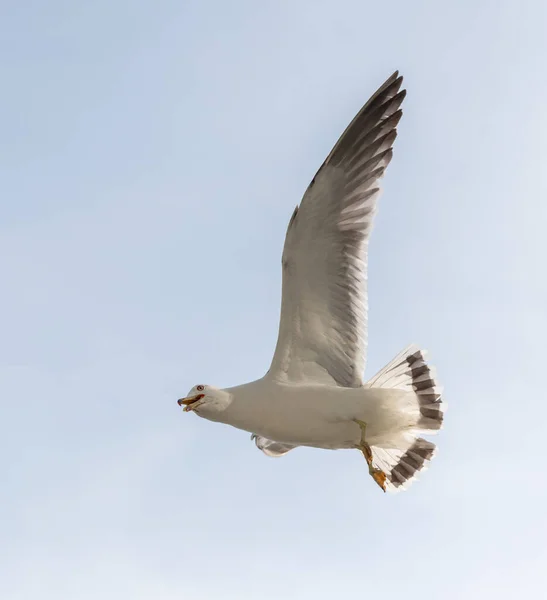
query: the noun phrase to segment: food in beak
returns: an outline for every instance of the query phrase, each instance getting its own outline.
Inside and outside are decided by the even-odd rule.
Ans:
[[[198,394],[198,395],[180,399],[177,402],[179,406],[184,406],[184,411],[187,412],[193,410],[195,404],[204,397],[204,394]]]

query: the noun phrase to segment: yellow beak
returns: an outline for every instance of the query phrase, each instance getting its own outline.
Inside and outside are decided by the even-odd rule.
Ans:
[[[197,394],[197,395],[184,398],[178,400],[177,402],[179,406],[185,406],[184,411],[187,412],[193,410],[193,405],[203,398],[205,394]]]

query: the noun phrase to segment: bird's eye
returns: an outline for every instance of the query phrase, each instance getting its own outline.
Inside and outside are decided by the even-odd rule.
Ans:
[[[202,385],[198,385],[196,389],[198,390],[196,391],[202,391],[204,390],[204,386]]]

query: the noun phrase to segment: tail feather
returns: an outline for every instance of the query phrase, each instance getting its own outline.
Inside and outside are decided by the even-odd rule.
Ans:
[[[418,408],[415,426],[405,432],[396,448],[389,448],[372,446],[374,463],[387,474],[387,491],[399,491],[407,488],[410,483],[416,479],[418,473],[426,469],[436,450],[436,445],[418,436],[419,432],[436,433],[443,425],[444,411],[446,406],[442,399],[442,389],[437,383],[435,370],[426,361],[426,353],[414,344],[404,350],[374,376],[366,385],[370,387],[389,389],[399,389],[414,393]]]
[[[420,409],[421,417],[417,425],[418,430],[435,431],[441,429],[446,405],[442,400],[442,389],[437,383],[435,369],[426,362],[426,352],[415,345],[411,345],[404,350],[382,369],[366,384],[370,387],[375,387],[413,391],[417,395]]]
[[[422,438],[416,438],[413,442],[406,450],[396,449],[386,449],[375,447],[372,448],[373,454],[373,462],[386,474],[387,478],[386,485],[387,491],[394,492],[405,490],[417,477],[419,472],[427,470],[428,464],[435,454],[436,445]]]

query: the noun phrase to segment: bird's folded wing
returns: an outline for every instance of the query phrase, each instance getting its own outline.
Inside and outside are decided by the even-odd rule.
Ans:
[[[298,447],[297,445],[274,441],[258,435],[254,434],[250,438],[254,440],[257,447],[268,456],[273,457],[280,457],[292,450]]]
[[[396,128],[402,114],[400,107],[406,92],[400,90],[402,79],[395,72],[376,92],[356,116],[342,135],[312,181],[289,223],[283,253],[283,289],[279,336],[272,364],[267,376],[286,383],[323,383],[355,388],[361,385],[366,359],[367,309],[367,246],[379,191],[379,181],[392,157],[392,146],[396,136]]]

